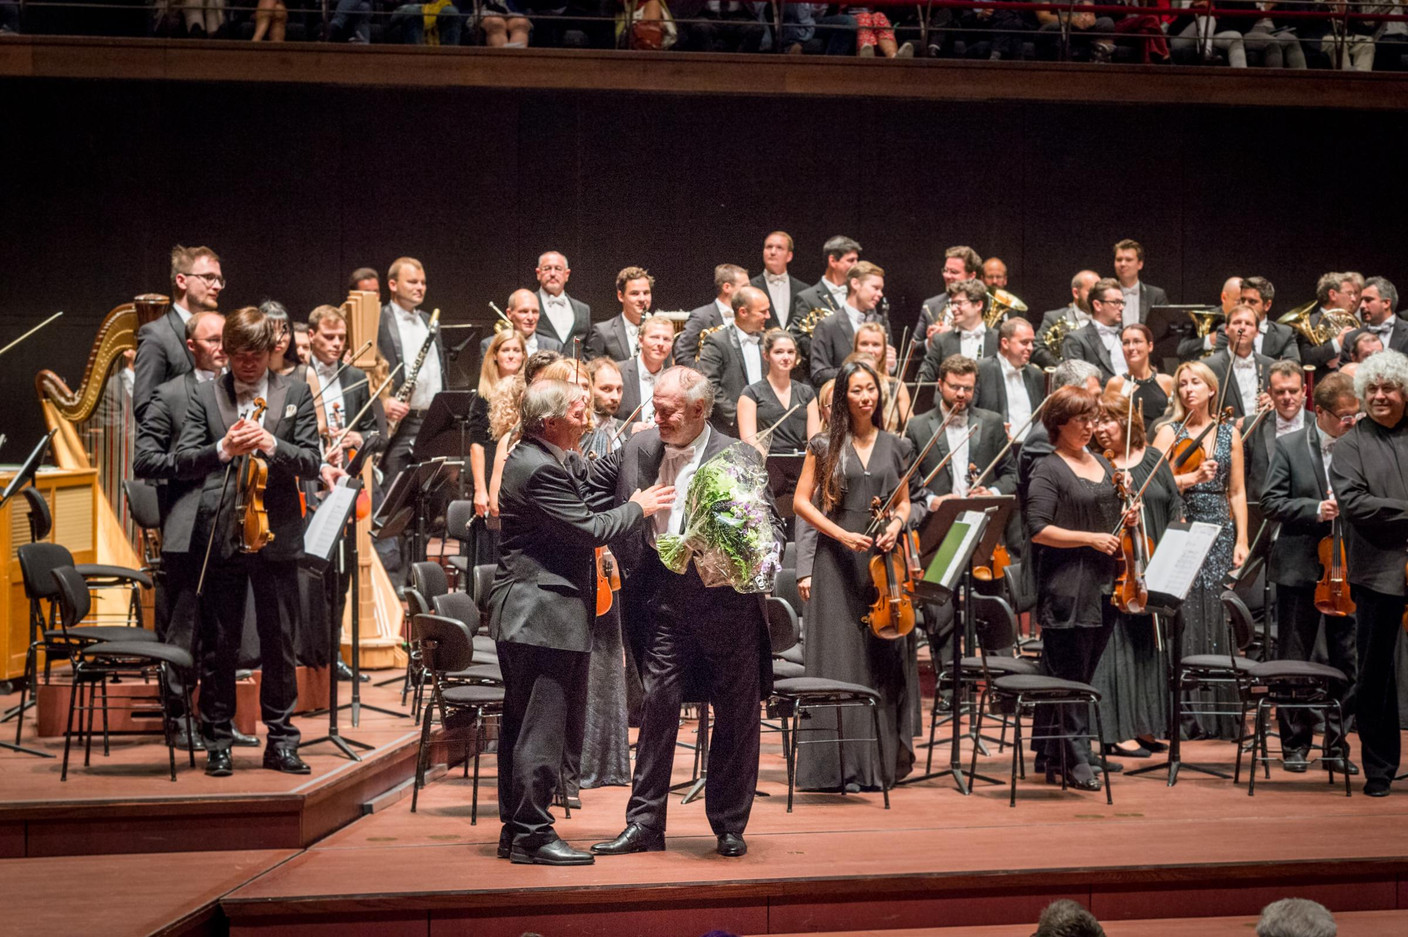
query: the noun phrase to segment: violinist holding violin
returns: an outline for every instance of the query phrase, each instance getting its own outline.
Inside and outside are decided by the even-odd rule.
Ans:
[[[1309,661],[1323,619],[1329,664],[1343,671],[1352,681],[1341,701],[1345,714],[1353,712],[1353,683],[1357,670],[1354,614],[1322,614],[1316,603],[1317,584],[1329,577],[1331,586],[1337,583],[1347,604],[1338,611],[1348,612],[1352,607],[1343,559],[1325,568],[1318,557],[1321,543],[1329,538],[1331,550],[1343,550],[1344,532],[1337,502],[1330,489],[1329,474],[1337,442],[1354,426],[1359,407],[1351,378],[1336,371],[1317,382],[1314,391],[1315,423],[1276,439],[1262,495],[1263,511],[1281,526],[1269,553],[1267,575],[1276,586],[1278,634],[1277,659]],[[1305,710],[1286,710],[1279,713],[1283,766],[1288,772],[1303,773],[1308,769],[1307,753],[1312,743],[1313,717]],[[1344,765],[1335,768],[1354,774],[1358,769],[1348,761],[1348,745],[1339,721],[1331,710],[1326,726],[1327,758],[1337,754]]]
[[[797,770],[797,788],[812,790],[877,790],[909,774],[914,760],[913,741],[919,689],[914,633],[890,641],[876,636],[862,623],[877,595],[869,568],[876,553],[893,550],[911,511],[907,488],[897,493],[892,510],[875,536],[869,536],[874,501],[886,502],[897,489],[911,455],[905,440],[881,429],[879,377],[868,359],[844,363],[837,377],[827,433],[810,441],[794,499],[795,512],[818,531],[807,623],[805,662],[808,675],[865,685],[879,692],[880,762],[876,761],[870,714],[855,708],[842,712],[845,743],[844,778],[835,744],[802,745]],[[817,712],[812,721],[812,740],[830,739],[835,730],[834,717]]]
[[[1216,524],[1221,530],[1180,609],[1183,655],[1230,654],[1220,599],[1227,574],[1247,561],[1247,517],[1241,433],[1220,406],[1219,379],[1207,365],[1196,361],[1183,363],[1175,372],[1175,391],[1170,420],[1157,433],[1153,446],[1169,453],[1170,466],[1184,500],[1186,521]],[[1184,717],[1183,731],[1188,738],[1238,738],[1241,727],[1234,715],[1200,715]],[[1235,690],[1230,686],[1213,691],[1197,691],[1191,696],[1197,709],[1238,710]]]
[[[330,485],[339,471],[322,464],[312,395],[307,384],[268,370],[277,336],[266,315],[250,306],[227,315],[222,334],[229,370],[218,378],[195,386],[177,447],[177,476],[203,482],[191,548],[209,554],[202,591],[201,644],[207,651],[201,660],[200,727],[208,757],[206,774],[227,777],[233,768],[230,752],[235,701],[235,675],[249,581],[258,583],[253,591],[262,670],[261,713],[268,735],[263,767],[303,775],[311,770],[298,756],[299,731],[290,721],[297,696],[293,635],[298,609],[297,561],[302,554],[303,522],[296,480],[321,476]],[[251,459],[261,459],[268,472],[263,491],[241,490],[240,482]],[[250,532],[273,535],[264,546],[251,550]],[[251,416],[262,408],[258,421]]]

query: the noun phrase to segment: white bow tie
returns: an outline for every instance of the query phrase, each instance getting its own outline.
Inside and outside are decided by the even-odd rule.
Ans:
[[[968,414],[966,410],[952,416],[952,419],[946,424],[949,431],[966,427],[968,419]]]
[[[976,329],[971,331],[961,331],[960,334],[962,339],[980,339],[985,333],[985,329]]]
[[[1387,321],[1379,325],[1366,325],[1365,329],[1370,332],[1381,336],[1386,335],[1392,332],[1393,328],[1392,322]]]
[[[695,447],[691,446],[685,447],[677,447],[667,444],[665,448],[664,461],[678,466],[686,463],[692,460],[695,454]]]
[[[1122,330],[1116,326],[1111,326],[1097,322],[1095,323],[1098,333],[1102,336],[1119,338]]]
[[[567,300],[565,296],[560,295],[558,296],[548,296],[547,301],[548,305],[567,306]]]
[[[739,331],[740,342],[756,345],[760,342],[761,336],[755,333],[752,334]]]
[[[779,284],[779,285],[788,283],[788,277],[786,274],[780,275],[774,275],[770,273],[765,273],[765,281],[770,284]]]
[[[325,381],[331,379],[339,370],[338,366],[334,365],[325,365],[321,362],[315,362],[315,371],[320,379]]]
[[[234,387],[237,396],[254,396],[259,390],[259,384],[247,384],[238,380],[234,380]]]

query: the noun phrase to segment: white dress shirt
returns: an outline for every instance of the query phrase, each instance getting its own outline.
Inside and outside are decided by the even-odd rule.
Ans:
[[[193,313],[182,306],[178,303],[172,302],[171,307],[177,314],[183,324],[188,323],[191,318]]]
[[[761,360],[761,333],[749,334],[740,329],[735,321],[733,326],[740,344],[747,382],[750,385],[762,380],[764,373]]]
[[[323,407],[325,420],[328,428],[338,430],[345,428],[346,422],[349,418],[345,410],[338,363],[325,364],[313,356],[312,365],[317,379],[318,387],[314,394],[321,394],[317,402]]]
[[[673,485],[676,489],[676,496],[668,515],[661,511],[655,515],[657,532],[679,534],[684,523],[686,495],[690,481],[701,464],[710,435],[710,426],[706,423],[702,432],[687,446],[678,448],[667,445],[656,484]],[[684,455],[681,450],[693,449],[691,453]],[[679,458],[672,458],[677,453],[681,454]],[[667,518],[662,522],[661,517]]]
[[[197,367],[193,372],[197,383],[203,383],[213,379],[217,376],[217,372],[204,370]]]
[[[639,353],[639,325],[632,323],[622,312],[621,320],[626,338],[629,352],[633,357]]]
[[[860,312],[850,305],[842,301],[840,308],[847,316],[851,326],[853,334],[858,330],[860,325],[864,322],[864,314]]]
[[[1306,411],[1302,408],[1298,408],[1294,416],[1289,421],[1282,418],[1279,413],[1275,415],[1276,423],[1275,434],[1277,438],[1299,430],[1304,426],[1305,415]]]
[[[1269,323],[1267,319],[1263,318],[1259,322],[1257,331],[1254,336],[1254,351],[1258,354],[1263,354],[1264,339],[1269,329]]]
[[[429,335],[428,325],[420,316],[419,311],[408,311],[393,301],[392,306],[398,333],[401,341],[403,368],[401,372],[401,381],[406,379]],[[434,396],[443,389],[442,377],[439,356],[432,347],[427,353],[418,374],[417,382],[407,403],[411,410],[423,410],[427,408]]]
[[[959,330],[960,342],[960,353],[976,361],[983,356],[986,327],[982,321],[974,329],[967,331]]]
[[[1243,413],[1249,415],[1256,413],[1259,390],[1257,369],[1255,360],[1252,355],[1242,356],[1233,355],[1233,362],[1232,373],[1236,380],[1243,406]]]
[[[720,313],[723,323],[731,325],[734,321],[734,310],[730,305],[716,298],[715,303],[716,307]]]
[[[776,275],[764,272],[765,284],[771,300],[771,305],[774,315],[782,327],[786,328],[791,309],[790,276],[786,274]]]
[[[829,279],[823,277],[822,282],[839,308],[845,301],[847,293],[847,281],[844,280],[839,286],[832,284]]]
[[[539,298],[541,311],[547,318],[558,338],[566,345],[568,336],[575,322],[575,314],[569,301],[564,292],[553,297],[540,289]]]
[[[1006,417],[1010,425],[1010,431],[1017,434],[1016,439],[1019,444],[1024,441],[1031,428],[1027,426],[1019,430],[1031,417],[1032,405],[1022,371],[1014,367],[1006,358],[999,354],[997,358],[1005,387],[1007,403]]]
[[[1317,423],[1315,427],[1327,480],[1330,476],[1332,460],[1332,450],[1338,440],[1327,433]]]
[[[1108,326],[1099,322],[1094,322],[1098,335],[1110,358],[1114,373],[1120,375],[1128,372],[1128,367],[1123,353],[1121,337],[1121,328],[1117,326]]]
[[[945,432],[949,450],[954,454],[948,466],[952,480],[952,493],[960,497],[965,497],[969,489],[967,475],[970,461],[969,454],[969,414],[965,412],[952,420],[947,426]],[[949,416],[941,404],[939,413],[941,422]]]
[[[653,401],[653,391],[656,374],[652,374],[648,369],[642,355],[637,354],[636,358],[638,377],[638,386],[642,407],[635,421],[652,421],[654,416]]]
[[[1125,301],[1122,322],[1125,325],[1140,323],[1140,284],[1137,280],[1132,287],[1121,287],[1123,297]]]

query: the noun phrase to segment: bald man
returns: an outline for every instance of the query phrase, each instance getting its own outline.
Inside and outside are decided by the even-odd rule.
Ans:
[[[515,329],[523,338],[526,349],[526,355],[531,355],[539,351],[563,351],[563,345],[556,337],[537,331],[540,318],[540,309],[538,293],[528,289],[518,289],[511,294],[506,305],[506,314]],[[482,360],[493,337],[493,332],[481,341],[480,354]]]
[[[1071,302],[1063,307],[1045,312],[1039,326],[1031,361],[1042,368],[1053,367],[1061,362],[1061,356],[1047,348],[1046,341],[1049,331],[1056,322],[1064,321],[1068,324],[1067,335],[1081,328],[1090,321],[1090,308],[1088,298],[1090,290],[1100,278],[1098,273],[1089,269],[1079,271],[1071,280]]]
[[[990,257],[982,264],[982,278],[985,285],[989,290],[998,289],[1006,289],[1008,284],[1008,267],[1000,258]]]

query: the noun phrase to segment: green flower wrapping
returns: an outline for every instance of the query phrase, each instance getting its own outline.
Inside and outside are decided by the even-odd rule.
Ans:
[[[660,535],[655,543],[663,564],[674,572],[683,575],[692,559],[705,587],[728,585],[741,594],[772,592],[779,569],[783,542],[774,526],[768,500],[768,476],[751,448],[735,443],[702,464],[692,477],[684,501],[685,518],[682,533]]]

